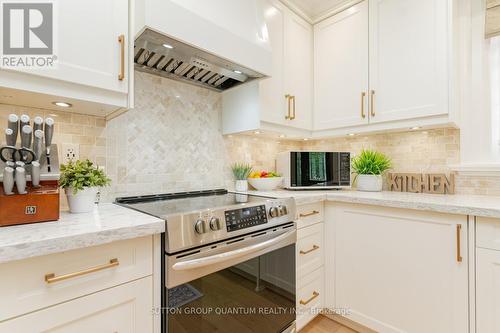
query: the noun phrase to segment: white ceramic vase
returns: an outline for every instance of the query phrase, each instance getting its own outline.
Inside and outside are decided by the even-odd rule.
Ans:
[[[235,191],[238,192],[244,192],[248,191],[248,181],[246,180],[236,180],[235,185]]]
[[[383,185],[383,179],[381,175],[363,175],[361,174],[357,176],[357,190],[360,191],[374,192],[378,192],[382,191]]]
[[[66,195],[68,202],[69,208],[71,213],[83,213],[90,212],[94,209],[97,195],[98,191],[98,187],[87,187],[81,190],[74,194],[73,190],[74,189],[70,187],[65,189]]]

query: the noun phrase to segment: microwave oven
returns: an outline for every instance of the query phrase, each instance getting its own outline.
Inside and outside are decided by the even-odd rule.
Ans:
[[[350,188],[351,184],[351,154],[348,152],[338,152],[288,151],[278,154],[276,164],[277,170],[284,178],[284,187],[287,189],[333,189]]]

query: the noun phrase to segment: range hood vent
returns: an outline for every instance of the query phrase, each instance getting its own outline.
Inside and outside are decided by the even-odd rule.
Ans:
[[[247,68],[233,63],[229,61],[154,31],[150,29],[146,28],[139,37],[135,40],[134,51],[134,61],[136,70],[176,80],[180,80],[192,84],[220,92],[252,80],[264,77],[265,76]]]

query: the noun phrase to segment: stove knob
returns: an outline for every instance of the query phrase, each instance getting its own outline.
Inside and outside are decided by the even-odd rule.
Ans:
[[[206,232],[205,221],[201,219],[198,219],[195,223],[195,225],[194,225],[196,233],[201,234],[205,233]]]
[[[278,206],[279,212],[279,216],[283,216],[288,214],[287,209],[287,207],[283,205],[279,205],[281,206]]]
[[[212,217],[209,222],[210,228],[211,230],[216,231],[221,229],[220,220],[220,219],[216,217]]]
[[[273,207],[270,208],[269,213],[270,217],[273,218],[279,217],[279,211],[278,207],[273,206]]]

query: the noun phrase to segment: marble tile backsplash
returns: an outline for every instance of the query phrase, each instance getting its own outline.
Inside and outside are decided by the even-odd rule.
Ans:
[[[458,163],[460,154],[459,139],[459,130],[451,128],[369,135],[310,141],[293,141],[254,135],[221,136],[221,95],[215,92],[159,77],[136,72],[135,108],[107,123],[103,118],[90,116],[0,104],[0,131],[4,130],[8,114],[13,113],[52,117],[56,120],[55,143],[74,143],[80,145],[80,157],[90,159],[105,168],[112,179],[112,185],[103,191],[103,199],[108,202],[119,196],[216,188],[233,188],[233,183],[230,168],[231,163],[238,161],[251,163],[255,169],[275,170],[275,154],[287,150],[345,150],[357,153],[364,148],[376,149],[387,154],[393,159],[394,169],[400,172],[449,172],[449,165]],[[467,176],[458,174],[456,178],[457,184],[457,193],[500,195],[500,177],[487,177]]]

